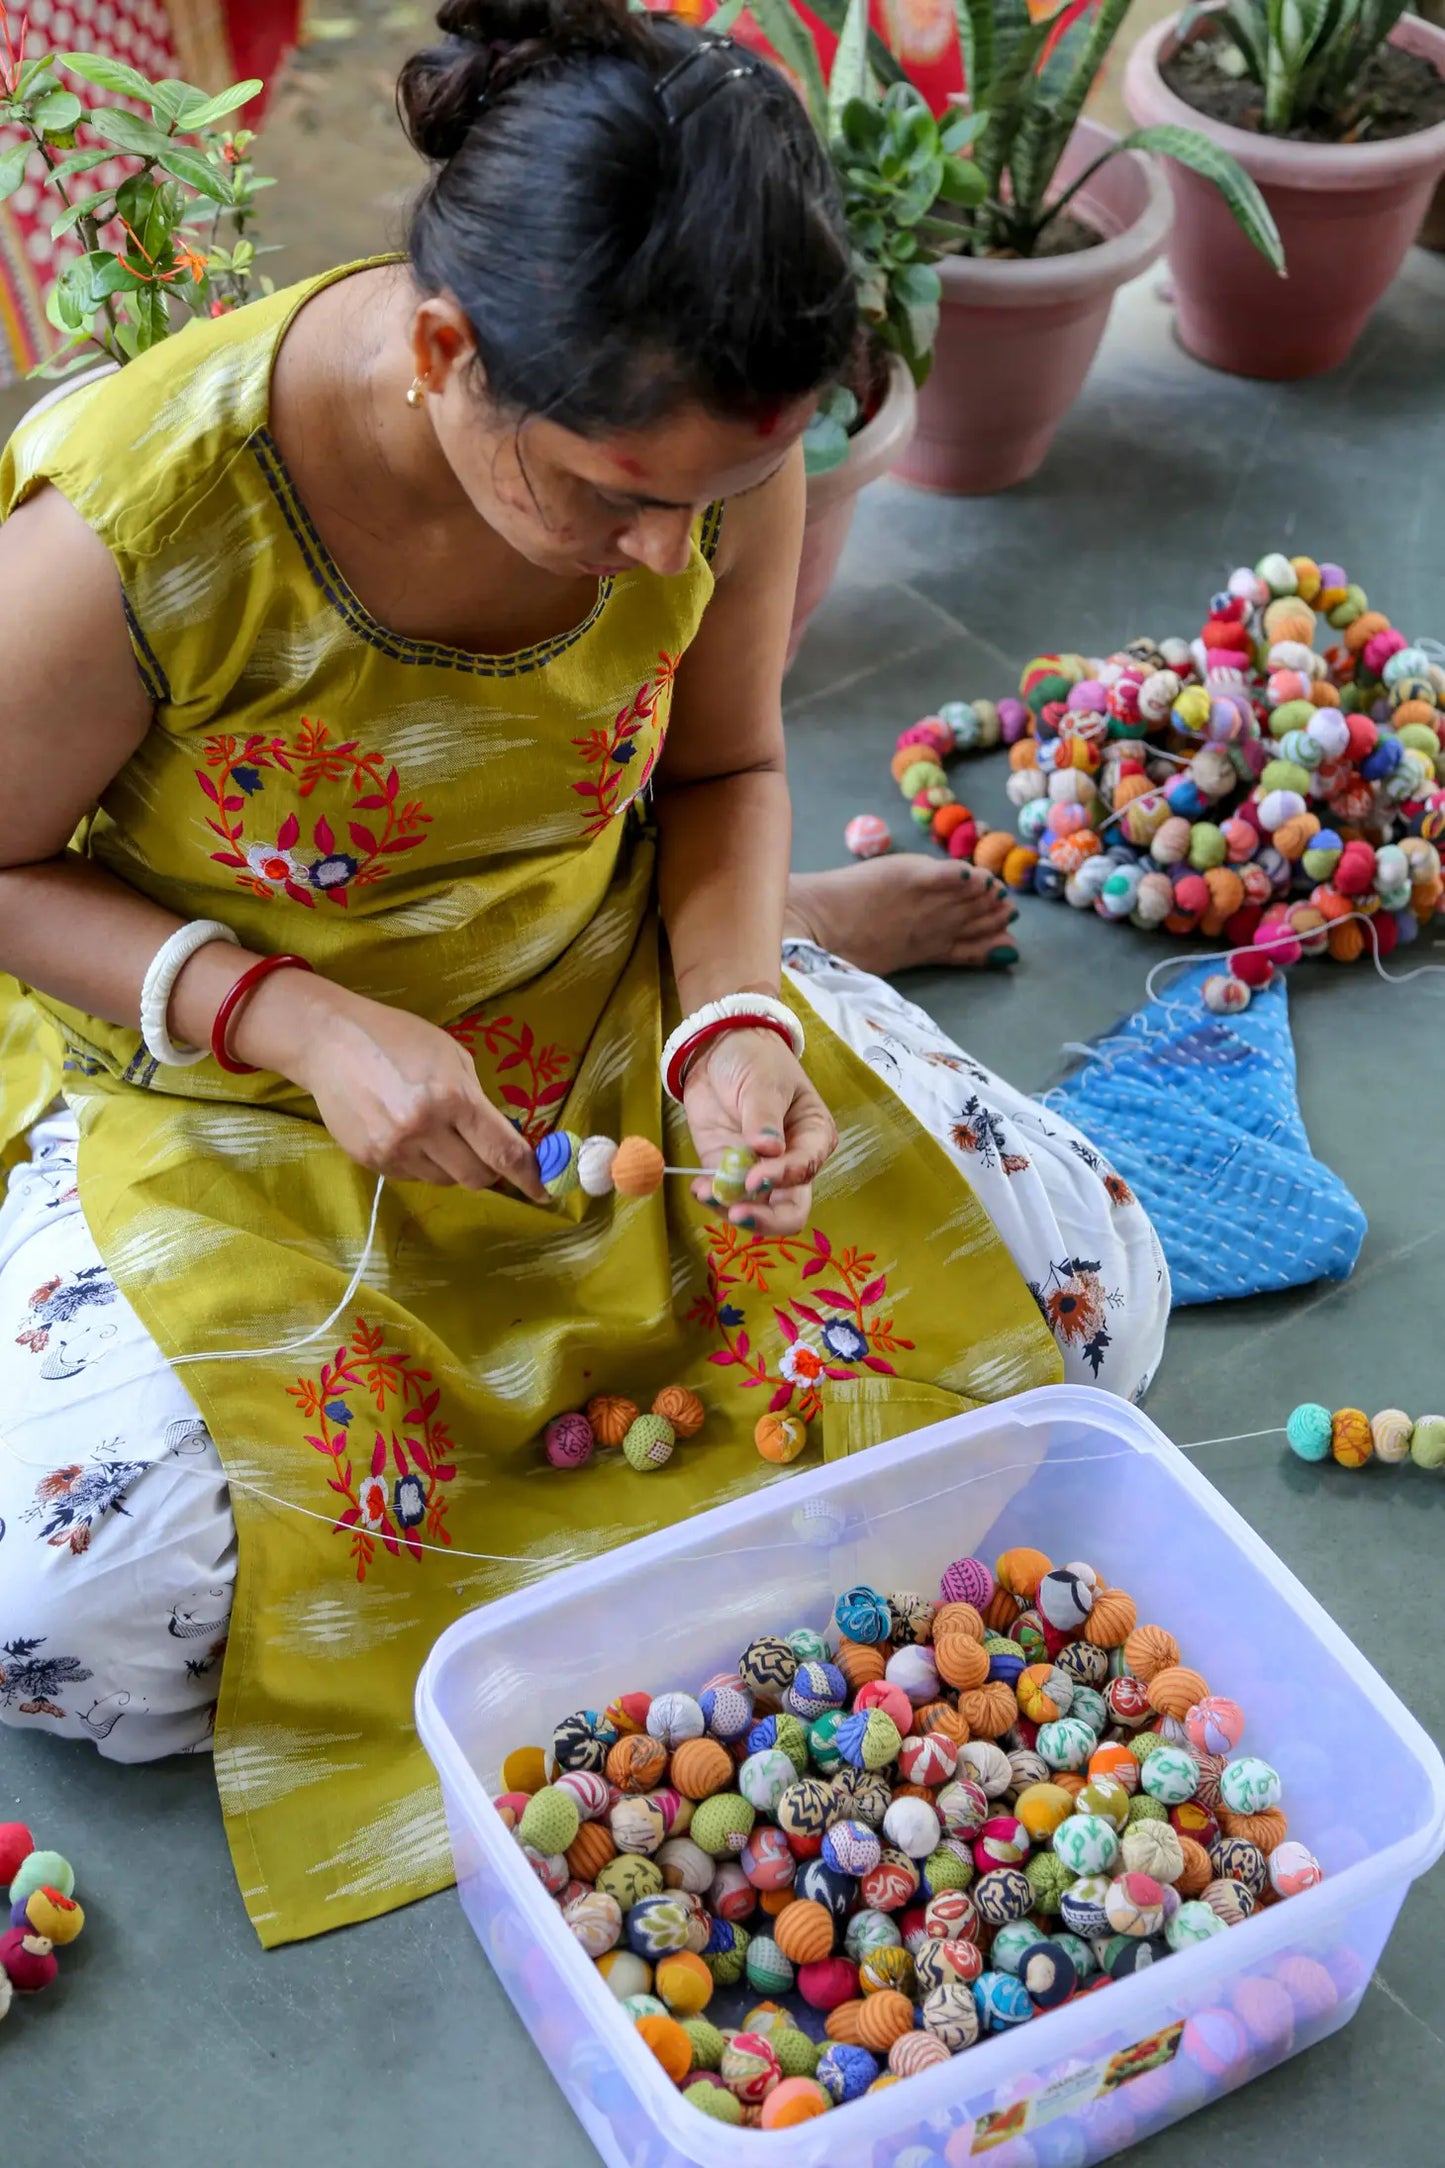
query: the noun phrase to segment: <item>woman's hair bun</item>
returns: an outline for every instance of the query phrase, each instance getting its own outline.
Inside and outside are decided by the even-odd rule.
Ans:
[[[568,59],[586,54],[623,54],[636,49],[640,37],[623,0],[444,0],[436,18],[445,41],[413,56],[403,67],[398,86],[398,108],[414,148],[431,162],[443,164],[459,151],[484,103],[526,78],[542,74]]]

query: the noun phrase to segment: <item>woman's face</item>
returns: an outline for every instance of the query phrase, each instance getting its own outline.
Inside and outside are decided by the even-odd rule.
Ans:
[[[428,394],[415,419],[430,428],[453,476],[478,515],[528,562],[560,577],[615,575],[641,566],[663,576],[683,572],[689,561],[692,526],[707,505],[757,487],[779,469],[800,437],[817,400],[809,397],[780,408],[763,422],[721,419],[693,404],[641,430],[585,437],[540,416],[517,421],[492,409],[479,382],[470,332],[446,302],[428,301],[418,313],[414,351]],[[438,308],[448,311],[443,320],[423,321]]]

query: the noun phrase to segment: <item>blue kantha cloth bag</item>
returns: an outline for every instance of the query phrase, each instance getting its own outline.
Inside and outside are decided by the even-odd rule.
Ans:
[[[1077,1125],[1133,1187],[1153,1219],[1169,1264],[1176,1307],[1228,1299],[1351,1275],[1368,1225],[1362,1208],[1341,1180],[1312,1154],[1299,1106],[1284,972],[1239,1015],[1218,1018],[1203,1007],[1200,988],[1217,964],[1193,966],[1102,1039],[1091,1042],[1086,1063],[1043,1099]]]

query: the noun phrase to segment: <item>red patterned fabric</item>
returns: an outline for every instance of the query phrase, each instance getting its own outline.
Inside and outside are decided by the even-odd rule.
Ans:
[[[181,53],[198,48],[226,68],[229,81],[258,76],[269,84],[298,37],[304,0],[184,0],[185,35],[162,0],[9,0],[12,37],[28,14],[27,58],[58,50],[83,50],[125,61],[153,78],[190,75]],[[51,240],[49,228],[61,208],[53,188],[42,190],[36,177],[43,169],[38,152],[20,189],[0,209],[0,385],[23,376],[54,345],[54,335],[44,316],[44,296],[78,243]],[[134,165],[118,158],[83,179],[88,190],[116,184]],[[88,105],[108,99],[76,80],[67,83]],[[263,95],[243,116],[254,127],[265,102]],[[0,150],[14,140],[13,130],[0,129]],[[213,91],[224,85],[207,80],[202,86]]]

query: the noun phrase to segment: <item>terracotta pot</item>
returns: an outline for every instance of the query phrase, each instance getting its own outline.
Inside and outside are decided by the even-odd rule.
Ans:
[[[1213,366],[1245,376],[1277,380],[1312,377],[1345,361],[1418,230],[1435,184],[1445,170],[1445,122],[1411,136],[1371,144],[1325,145],[1266,137],[1215,122],[1175,97],[1159,74],[1159,61],[1177,47],[1176,17],[1145,34],[1130,56],[1124,86],[1129,111],[1141,126],[1172,122],[1200,131],[1233,154],[1258,183],[1279,226],[1289,277],[1282,283],[1240,233],[1214,186],[1174,161],[1165,161],[1176,208],[1168,259],[1176,289],[1179,337],[1187,350]],[[1445,32],[1408,16],[1395,27],[1393,43],[1432,60],[1445,73]]]
[[[894,472],[920,487],[968,495],[997,492],[1025,479],[1040,467],[1060,422],[1080,390],[1100,343],[1115,291],[1159,255],[1169,226],[1168,186],[1150,161],[1133,153],[1111,159],[1075,198],[1077,212],[1107,236],[1100,246],[1074,254],[1038,260],[980,260],[952,256],[939,264],[944,289],[933,371],[920,395],[918,429]],[[1087,119],[1078,123],[1058,170],[1057,187],[1066,188],[1117,136]]]
[[[883,402],[868,423],[851,440],[848,461],[831,471],[808,478],[806,518],[787,661],[790,665],[800,646],[809,621],[830,586],[850,530],[861,490],[888,470],[899,455],[914,427],[917,395],[909,369],[896,356],[890,358],[888,384]]]
[[[1417,238],[1420,245],[1435,251],[1445,251],[1445,178],[1438,182]],[[1420,0],[1416,10],[1425,20],[1441,28],[1445,28],[1445,0]]]

